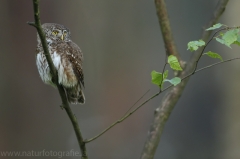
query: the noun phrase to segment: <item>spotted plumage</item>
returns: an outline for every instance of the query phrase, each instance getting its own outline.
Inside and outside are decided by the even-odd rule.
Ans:
[[[81,104],[85,103],[85,98],[82,90],[84,86],[84,76],[82,66],[83,59],[83,55],[80,48],[70,39],[70,32],[67,28],[62,25],[53,23],[46,23],[42,25],[44,33],[45,33],[49,51],[54,65],[58,73],[58,82],[63,86],[68,99],[69,103],[76,104],[80,103]],[[39,36],[37,34],[37,40],[38,42],[37,47],[36,62],[39,73],[41,78],[44,83],[49,84],[55,86],[52,80],[52,76],[50,72],[49,68],[42,46]]]

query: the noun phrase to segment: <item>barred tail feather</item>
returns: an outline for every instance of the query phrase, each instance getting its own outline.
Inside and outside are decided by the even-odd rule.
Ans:
[[[85,102],[85,97],[83,91],[82,92],[81,87],[82,86],[78,85],[77,86],[69,88],[65,88],[65,92],[67,96],[68,100],[69,103],[72,104],[84,104]]]

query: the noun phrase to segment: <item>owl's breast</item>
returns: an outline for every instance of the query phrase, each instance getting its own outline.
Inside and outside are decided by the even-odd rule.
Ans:
[[[54,85],[52,82],[52,77],[50,73],[50,71],[45,55],[44,56],[43,52],[39,52],[38,54],[37,52],[36,59],[36,63],[38,70],[40,76],[43,82],[47,84]]]

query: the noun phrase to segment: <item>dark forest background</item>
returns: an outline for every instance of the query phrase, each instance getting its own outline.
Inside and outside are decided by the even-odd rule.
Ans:
[[[71,106],[80,124],[84,138],[90,138],[99,133],[113,122],[120,118],[149,88],[151,89],[145,98],[158,91],[157,87],[151,84],[150,72],[154,70],[161,71],[164,63],[165,53],[153,0],[130,0],[126,1],[120,0],[41,0],[41,23],[49,22],[60,23],[70,28],[73,40],[80,46],[84,54],[85,92],[86,100],[86,105],[75,105]],[[62,151],[79,150],[76,138],[71,124],[66,112],[60,109],[60,98],[57,91],[51,87],[43,84],[38,74],[35,63],[36,29],[26,24],[27,21],[33,21],[33,10],[32,1],[26,0],[0,0],[0,7],[0,131],[0,151],[36,151],[47,150]],[[155,158],[174,159],[240,159],[240,106],[239,61],[233,61],[207,70],[192,77],[167,123],[156,154]],[[132,159],[139,158],[152,120],[154,111],[160,102],[162,95],[151,101],[129,118],[109,131],[103,136],[87,145],[89,158],[98,159]],[[183,0],[179,1],[173,0],[167,0],[167,5],[174,36],[178,50],[184,59],[188,60],[192,53],[186,50],[188,41],[200,39],[204,25],[210,20],[218,0]],[[220,22],[232,26],[239,25],[239,10],[240,2],[236,0],[230,0],[224,15],[220,18]],[[239,56],[239,48],[229,49],[213,41],[207,49],[221,54],[224,59]],[[200,67],[218,61],[203,56],[200,63]]]

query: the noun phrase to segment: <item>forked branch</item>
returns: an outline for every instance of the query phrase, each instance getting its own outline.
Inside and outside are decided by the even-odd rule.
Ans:
[[[165,124],[167,121],[170,115],[181,95],[189,78],[185,78],[180,84],[170,90],[163,99],[160,105],[156,110],[154,116],[154,120],[149,130],[147,141],[146,141],[142,152],[141,159],[153,159],[161,137]],[[185,77],[193,72],[195,72],[196,66],[196,64],[198,60],[202,50],[198,51],[200,52],[195,53],[188,63],[187,64],[184,69],[180,74],[181,79]],[[220,0],[220,1],[215,11],[214,10],[214,15],[207,26],[207,28],[215,24],[224,11],[226,6],[228,2],[228,0]],[[159,10],[166,10],[166,9],[165,5],[158,5],[156,2],[160,2],[164,3],[164,0],[155,0],[155,4],[158,11]],[[211,34],[211,31],[207,31],[209,32],[204,32],[202,38],[204,41],[208,41],[207,40]],[[162,34],[166,34],[163,31]],[[159,15],[157,16],[163,16],[161,15],[157,14]],[[167,18],[168,20],[168,17],[164,17]]]
[[[239,59],[239,57],[215,63],[197,70],[197,65],[202,54],[204,50],[208,45],[217,33],[223,30],[229,29],[230,28],[226,27],[215,32],[211,39],[207,42],[206,46],[202,48],[198,54],[197,52],[197,56],[190,61],[191,65],[188,65],[183,72],[179,72],[181,79],[182,82],[175,88],[173,88],[174,93],[169,93],[165,98],[166,102],[169,98],[174,100],[168,101],[172,104],[167,106],[170,106],[165,108],[164,109],[164,113],[162,113],[164,117],[162,118],[161,123],[162,129],[164,128],[164,124],[168,118],[171,112],[171,111],[179,98],[190,76],[194,75],[194,74],[204,70],[211,67],[230,61]],[[85,142],[87,143],[97,139],[98,138],[104,134],[113,127],[118,124],[122,122],[130,116],[140,108],[151,100],[159,95],[163,92],[173,87],[173,85],[170,85],[164,89],[153,95],[138,106],[129,113],[124,115],[122,118],[113,123],[99,134],[89,139],[86,139]],[[165,28],[160,30],[166,30],[163,32],[164,34],[167,29],[168,30],[167,35],[163,35],[165,40],[169,44],[165,44],[166,48],[166,54],[169,54],[178,56],[176,49],[171,49],[175,47],[174,42],[172,37],[170,36],[171,34],[170,30],[171,32],[169,21],[167,17],[160,17],[159,20],[161,20],[166,21],[160,24],[161,27]],[[222,6],[217,8],[217,11],[215,11],[214,17],[209,24],[209,25],[213,25],[219,17],[223,11],[224,6],[223,8]],[[161,16],[167,16],[166,12],[166,8],[163,8],[164,12],[162,14],[162,11],[157,11],[158,15]],[[161,2],[158,0],[156,6],[157,7],[165,7],[165,3]],[[207,39],[204,37],[209,37],[212,31],[208,31],[208,33],[203,35],[203,39]],[[165,60],[165,62],[162,73],[163,71],[164,73],[167,62],[167,60]],[[227,5],[221,1],[220,5]],[[158,111],[159,112],[160,109],[156,109],[156,115]],[[156,118],[156,121],[159,121],[159,118]],[[192,72],[187,70],[193,70]],[[154,140],[156,139],[155,137]]]

